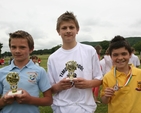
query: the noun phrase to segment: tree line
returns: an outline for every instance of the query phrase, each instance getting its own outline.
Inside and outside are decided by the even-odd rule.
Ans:
[[[125,38],[129,43],[132,47],[134,47],[138,55],[139,53],[140,55],[141,49],[141,37],[127,37],[129,38]],[[94,42],[90,42],[84,41],[86,42],[80,42],[82,43],[93,46],[94,48],[96,45],[100,45],[102,48],[102,50],[101,54],[103,55],[108,47],[109,45],[109,41],[105,40],[104,41]],[[34,50],[31,55],[38,55],[51,54],[61,47],[61,44],[58,45],[50,49],[46,49]],[[0,43],[0,58],[3,58],[8,56],[9,58],[11,55],[12,57],[11,52],[7,52],[7,51],[1,54],[1,52],[3,45],[4,44]]]

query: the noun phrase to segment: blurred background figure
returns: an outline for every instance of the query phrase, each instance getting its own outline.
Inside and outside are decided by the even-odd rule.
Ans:
[[[8,64],[10,65],[12,60],[14,59],[11,57],[10,58]]]
[[[100,56],[101,58],[100,54],[102,50],[102,47],[99,45],[97,45],[94,47],[96,51],[99,58],[100,61]]]
[[[101,69],[103,74],[104,75],[111,70],[111,69],[113,65],[111,57],[109,53],[109,48],[108,48],[105,53],[104,57],[100,60]]]
[[[41,62],[41,59],[39,57],[38,59],[38,63],[40,66]]]
[[[0,65],[3,66],[4,66],[5,60],[4,62],[4,58],[1,58],[0,61]]]
[[[100,86],[96,87],[95,87],[92,89],[95,102],[98,104],[101,103],[98,99],[100,88]],[[102,47],[99,45],[97,45],[94,47],[97,53],[99,59],[100,61],[100,54],[102,50]]]
[[[5,63],[5,59],[3,57],[1,60],[1,65],[4,65]]]
[[[140,61],[138,56],[136,55],[135,54],[135,49],[132,47],[131,46],[132,53],[131,57],[129,61],[129,64],[133,64],[135,67],[139,67],[140,65]]]
[[[34,55],[35,56],[31,56],[31,58],[34,63],[35,64],[39,66],[38,61],[38,57]]]

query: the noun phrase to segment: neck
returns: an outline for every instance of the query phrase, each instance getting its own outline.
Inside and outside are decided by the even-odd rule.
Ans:
[[[77,42],[73,42],[75,43],[67,43],[63,44],[62,48],[68,50],[74,48],[77,44]]]
[[[14,61],[14,63],[17,67],[21,69],[22,68],[30,61],[28,60],[24,62],[22,61]]]
[[[127,75],[129,73],[130,67],[129,65],[124,68],[116,68],[117,70],[126,74]]]

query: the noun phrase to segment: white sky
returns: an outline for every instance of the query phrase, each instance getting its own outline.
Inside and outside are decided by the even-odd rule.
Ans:
[[[35,50],[42,49],[49,49],[53,47],[62,43],[61,38],[56,31],[56,22],[58,17],[63,13],[67,11],[73,12],[76,16],[79,22],[80,28],[79,34],[77,36],[77,42],[88,41],[92,42],[97,41],[110,40],[116,35],[121,35],[125,37],[131,37],[136,36],[141,37],[141,0],[69,0],[71,1],[65,0],[0,0],[0,43],[3,43],[2,53],[6,51],[9,51],[8,42],[9,37],[9,33],[14,32],[18,30],[24,30],[28,32],[33,36],[35,44]]]

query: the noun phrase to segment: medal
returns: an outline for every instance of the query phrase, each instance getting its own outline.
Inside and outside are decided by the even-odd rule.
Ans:
[[[114,74],[116,81],[116,85],[113,86],[114,91],[118,91],[120,89],[118,88],[124,87],[128,85],[132,77],[132,72],[131,72],[129,77],[127,77],[127,78],[124,85],[119,87],[118,80],[116,78],[116,66],[114,69]]]
[[[118,91],[119,89],[120,88],[116,85],[114,85],[113,89],[114,87],[114,91]]]

